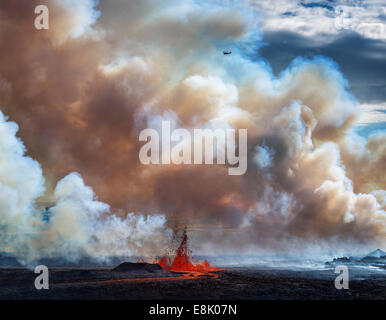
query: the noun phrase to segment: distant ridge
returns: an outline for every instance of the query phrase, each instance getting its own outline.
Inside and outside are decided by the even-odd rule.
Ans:
[[[0,267],[20,267],[22,266],[17,259],[10,254],[5,252],[0,252]]]
[[[326,262],[325,264],[328,265],[333,265],[339,263],[352,263],[372,265],[378,265],[376,266],[382,265],[386,270],[386,252],[380,249],[377,249],[365,255],[359,256],[341,257],[335,258],[331,261]]]
[[[380,249],[377,249],[373,251],[366,255],[366,257],[375,258],[379,258],[385,256],[386,256],[386,252]]]

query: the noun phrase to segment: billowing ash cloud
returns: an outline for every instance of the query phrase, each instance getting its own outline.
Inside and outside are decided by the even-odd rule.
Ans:
[[[49,223],[40,220],[32,205],[43,192],[43,179],[38,164],[24,156],[19,141],[18,162],[29,175],[1,167],[7,175],[2,184],[13,183],[2,209],[7,247],[18,241],[24,256],[63,254],[81,255],[83,251],[101,256],[107,252],[142,254],[152,254],[165,244],[168,232],[163,228],[187,225],[192,234],[193,247],[199,252],[219,252],[262,249],[299,249],[317,243],[322,247],[339,247],[385,245],[386,228],[384,164],[386,135],[380,133],[366,141],[347,133],[359,112],[355,98],[349,93],[348,84],[335,63],[323,57],[307,60],[298,58],[276,78],[264,60],[250,61],[244,53],[259,49],[261,36],[256,30],[256,20],[247,3],[229,2],[225,5],[215,1],[205,4],[198,1],[173,1],[166,4],[158,0],[85,2],[76,12],[71,1],[50,1],[50,30],[38,32],[33,25],[33,7],[43,1],[33,1],[5,0],[0,3],[0,44],[7,50],[0,55],[0,102],[5,113],[20,125],[20,136],[28,147],[29,155],[38,160],[44,169],[47,191],[39,200],[55,202]],[[187,165],[157,166],[142,165],[138,158],[141,143],[137,140],[141,129],[159,126],[162,119],[172,120],[174,126],[187,128],[230,127],[248,129],[248,172],[242,176],[228,176],[226,166]],[[119,207],[126,212],[165,213],[167,222],[160,216],[141,217],[117,213]],[[66,175],[73,171],[79,171],[101,200],[111,204],[113,209],[95,199],[92,191],[77,174]],[[2,143],[7,144],[16,139],[13,131]],[[231,50],[233,55],[223,56],[222,50]],[[1,124],[15,131],[14,124]]]
[[[59,181],[54,192],[55,204],[44,212],[36,207],[36,199],[44,193],[44,180],[41,169],[38,163],[25,155],[25,148],[22,142],[16,136],[18,126],[13,122],[8,122],[0,111],[0,215],[1,219],[0,226],[0,250],[12,252],[22,262],[27,263],[44,258],[64,258],[70,261],[76,261],[84,256],[96,258],[102,260],[110,256],[129,256],[142,254],[155,255],[167,244],[171,234],[165,226],[166,219],[163,215],[144,216],[131,213],[122,218],[110,213],[110,207],[106,204],[97,200],[92,189],[85,185],[80,175],[76,173],[71,173]]]

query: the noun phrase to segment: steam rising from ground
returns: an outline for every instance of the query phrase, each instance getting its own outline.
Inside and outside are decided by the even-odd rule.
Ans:
[[[386,135],[379,133],[365,140],[348,132],[359,112],[355,98],[350,94],[348,84],[335,63],[323,57],[307,60],[298,58],[276,78],[263,60],[251,61],[247,53],[257,50],[261,44],[253,8],[235,2],[203,4],[199,1],[172,1],[167,3],[155,0],[133,1],[85,1],[73,15],[72,1],[47,1],[51,14],[50,31],[34,30],[31,15],[38,1],[5,0],[0,3],[0,43],[7,52],[0,55],[0,101],[3,111],[20,125],[20,135],[33,158],[38,159],[44,169],[47,191],[42,198],[44,181],[39,164],[23,155],[24,147],[15,137],[16,125],[2,120],[1,192],[1,209],[4,244],[26,257],[64,255],[75,259],[84,253],[99,256],[108,254],[155,254],[168,238],[167,226],[186,225],[192,234],[192,245],[199,252],[207,253],[264,250],[276,251],[364,247],[385,244],[386,228],[385,202],[385,157]],[[139,131],[148,127],[157,128],[163,119],[172,120],[175,127],[194,128],[234,127],[248,129],[248,170],[245,176],[228,176],[226,166],[144,166],[139,161]],[[77,174],[66,175],[73,171],[79,171],[101,200],[129,212],[164,213],[166,217],[157,215],[145,217],[122,213],[95,199],[94,193]],[[49,222],[43,222],[33,204],[38,199],[55,202]],[[223,57],[222,50],[232,50],[232,56]]]
[[[0,111],[0,210],[1,250],[10,251],[22,262],[27,263],[44,258],[64,258],[70,261],[76,261],[80,258],[87,256],[102,260],[112,255],[119,256],[127,256],[143,254],[156,255],[167,243],[170,234],[165,225],[165,216],[161,215],[148,216],[129,214],[123,219],[111,213],[109,205],[97,200],[92,189],[85,185],[80,175],[76,173],[71,173],[59,181],[54,192],[55,205],[43,212],[35,206],[36,199],[44,193],[44,180],[40,166],[37,162],[24,155],[25,149],[23,144],[15,135],[18,129],[17,125],[13,122],[8,122]]]

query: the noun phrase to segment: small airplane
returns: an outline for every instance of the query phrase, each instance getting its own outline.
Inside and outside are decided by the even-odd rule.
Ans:
[[[230,51],[226,52],[228,51],[223,51],[224,56],[225,55],[229,55],[233,53]]]

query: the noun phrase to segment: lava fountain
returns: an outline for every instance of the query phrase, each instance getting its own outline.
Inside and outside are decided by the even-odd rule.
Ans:
[[[185,228],[183,235],[182,240],[171,263],[169,257],[165,256],[160,259],[156,262],[162,267],[167,270],[177,272],[192,272],[192,271],[196,272],[205,273],[213,271],[220,271],[221,269],[211,266],[205,259],[202,263],[193,264],[190,257],[191,256],[190,251],[188,247],[188,238],[187,233]]]
[[[185,228],[183,235],[182,240],[177,250],[174,255],[174,259],[170,259],[170,255],[166,255],[157,261],[153,262],[153,264],[157,264],[169,271],[182,273],[174,277],[165,277],[159,278],[155,277],[145,278],[116,279],[112,280],[102,280],[103,283],[132,282],[140,282],[163,281],[187,280],[207,278],[208,279],[214,279],[218,280],[219,276],[217,273],[212,273],[210,272],[224,270],[211,266],[205,259],[204,262],[193,264],[190,257],[191,255],[188,246],[188,236]],[[146,264],[141,257],[136,263]]]

